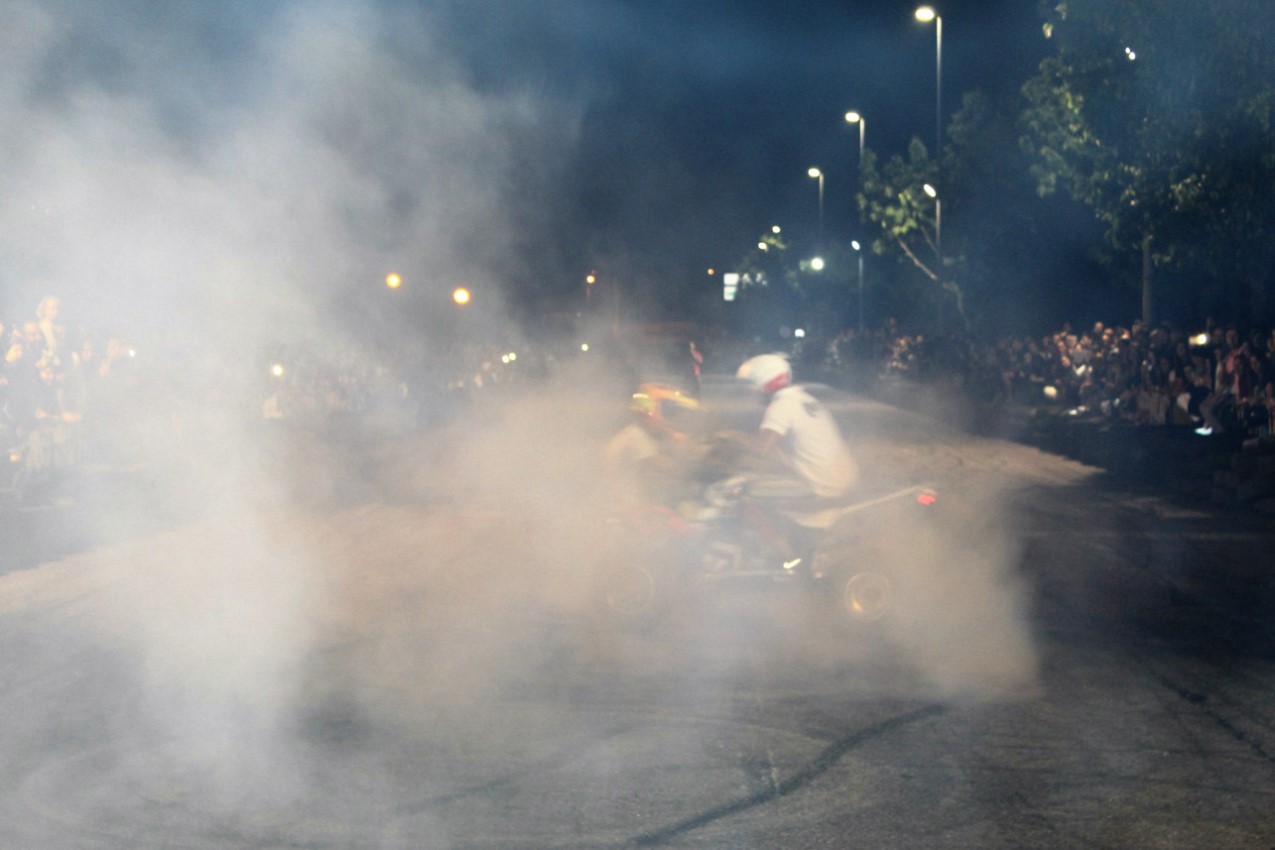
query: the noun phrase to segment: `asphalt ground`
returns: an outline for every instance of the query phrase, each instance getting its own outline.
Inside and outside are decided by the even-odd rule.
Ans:
[[[599,398],[535,399],[495,406],[474,421],[423,436],[276,431],[264,478],[222,475],[192,492],[160,476],[113,481],[92,498],[4,514],[6,572],[0,579],[0,846],[17,848],[998,847],[1249,848],[1275,846],[1275,674],[1268,522],[1126,485],[1101,469],[1009,440],[972,436],[939,420],[824,389],[870,478],[933,481],[950,507],[939,538],[898,542],[926,556],[896,617],[876,631],[849,636],[824,628],[798,598],[775,594],[707,599],[648,635],[621,634],[583,613],[580,576],[593,548],[602,494],[589,486],[593,446],[614,422],[581,431],[562,427]],[[745,426],[759,410],[747,395],[705,387],[721,423]]]

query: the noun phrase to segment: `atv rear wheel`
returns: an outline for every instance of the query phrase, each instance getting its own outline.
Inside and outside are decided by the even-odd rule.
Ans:
[[[894,608],[894,583],[887,574],[878,571],[866,570],[843,575],[836,580],[837,608],[839,613],[853,623],[870,624],[882,620]]]

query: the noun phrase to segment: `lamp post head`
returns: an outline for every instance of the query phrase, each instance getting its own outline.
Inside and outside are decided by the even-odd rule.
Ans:
[[[845,121],[848,123],[858,123],[863,119],[860,113],[852,110],[845,113]]]
[[[927,23],[936,19],[938,15],[934,8],[928,5],[924,5],[917,8],[915,12],[915,17],[919,22]]]
[[[925,194],[932,198],[937,199],[938,193],[936,189],[933,185],[926,183],[923,187]]]
[[[861,243],[857,240],[852,240],[851,245],[852,249],[857,252],[861,250]]]
[[[822,178],[823,175],[820,169],[816,167],[810,167],[807,172],[809,177],[819,179],[817,178]]]

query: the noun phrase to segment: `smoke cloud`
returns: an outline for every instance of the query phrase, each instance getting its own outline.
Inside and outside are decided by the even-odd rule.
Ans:
[[[560,175],[579,131],[583,105],[514,86],[482,85],[454,60],[424,11],[373,3],[276,3],[246,7],[196,3],[67,3],[5,3],[0,82],[0,276],[4,317],[23,318],[46,293],[61,296],[67,325],[132,343],[150,381],[129,402],[142,495],[92,506],[101,527],[165,511],[178,526],[3,581],[4,609],[45,617],[31,664],[96,670],[60,693],[34,693],[13,728],[30,733],[13,770],[30,769],[22,799],[127,823],[138,799],[206,812],[207,833],[274,806],[344,837],[380,820],[373,801],[445,792],[466,769],[465,746],[528,764],[579,729],[602,738],[609,722],[565,697],[554,716],[523,716],[517,729],[488,701],[545,685],[544,671],[635,669],[690,700],[714,701],[727,676],[778,646],[775,668],[794,657],[820,665],[845,647],[804,624],[801,609],[714,608],[670,623],[666,641],[627,646],[577,617],[590,600],[581,572],[609,550],[604,516],[612,494],[598,472],[602,444],[618,422],[595,415],[613,399],[621,411],[630,379],[584,360],[552,385],[493,405],[479,398],[463,416],[429,434],[268,433],[260,424],[264,357],[280,349],[361,347],[423,368],[452,356],[460,336],[517,341],[497,285],[516,269],[540,198]],[[1015,547],[992,532],[962,543],[965,565],[927,588],[922,620],[899,620],[892,640],[944,692],[958,690],[997,657],[996,683],[1032,672],[1013,589],[999,586]],[[411,846],[433,830],[430,813],[386,827],[381,846]],[[942,615],[956,599],[988,628],[977,633]],[[460,284],[475,294],[463,318],[448,296]],[[934,563],[941,542],[925,538],[911,560]],[[101,734],[91,747],[66,736],[79,726]],[[402,292],[385,290],[388,272],[403,274]]]

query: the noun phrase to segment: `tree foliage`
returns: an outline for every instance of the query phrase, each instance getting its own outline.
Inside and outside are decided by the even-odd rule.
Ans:
[[[1215,0],[1207,4],[1182,0],[1057,0],[1043,9],[1044,28],[1056,49],[1022,90],[1029,104],[1022,117],[1027,131],[1021,142],[1033,158],[1032,173],[1041,196],[1065,191],[1089,206],[1106,227],[1107,242],[1117,250],[1132,250],[1152,238],[1156,265],[1242,281],[1253,291],[1269,284],[1275,214],[1269,193],[1275,182],[1275,141],[1271,121],[1275,90],[1275,5],[1266,0]]]
[[[952,298],[958,315],[964,320],[963,292],[949,272],[949,267],[957,264],[943,250],[941,228],[941,197],[933,197],[925,192],[925,186],[938,183],[939,168],[921,139],[914,137],[909,145],[906,157],[896,154],[878,168],[876,154],[866,150],[861,167],[862,190],[858,196],[859,212],[879,229],[880,235],[873,241],[872,250],[877,255],[900,255],[925,279]],[[928,300],[925,293],[918,293],[918,301]]]

